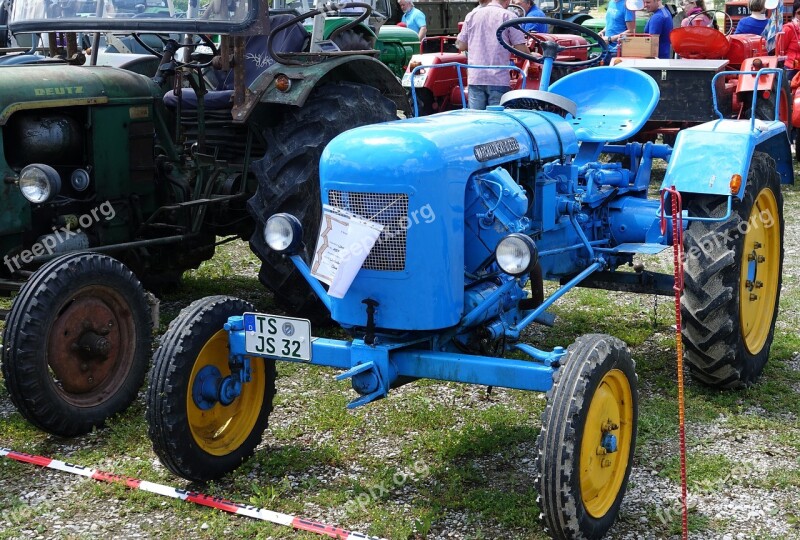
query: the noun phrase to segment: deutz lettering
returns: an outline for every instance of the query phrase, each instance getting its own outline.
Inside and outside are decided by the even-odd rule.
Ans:
[[[69,95],[84,94],[83,86],[68,86],[64,87],[35,88],[34,92],[36,96],[58,96]]]

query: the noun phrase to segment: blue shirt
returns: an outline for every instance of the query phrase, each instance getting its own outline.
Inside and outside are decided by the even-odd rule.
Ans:
[[[416,32],[419,32],[421,28],[427,25],[425,14],[420,10],[415,7],[404,13],[401,20],[410,29]]]
[[[608,5],[606,13],[606,24],[605,33],[606,41],[610,38],[626,31],[627,29],[626,22],[631,21],[635,21],[635,12],[626,8],[625,4],[625,0],[611,0]],[[610,44],[616,50],[616,43]]]
[[[671,14],[667,8],[663,6],[652,14],[644,29],[644,33],[651,34],[659,36],[659,45],[658,58],[670,58],[670,42],[669,35],[673,28],[673,23]]]
[[[755,19],[751,15],[740,20],[735,30],[734,34],[749,34],[762,35],[768,22],[768,18],[762,19]]]
[[[533,32],[546,33],[548,29],[546,23],[527,23],[519,26],[521,29],[528,32]],[[542,18],[546,17],[545,13],[536,5],[534,4],[529,11],[524,15],[527,17],[538,17]]]

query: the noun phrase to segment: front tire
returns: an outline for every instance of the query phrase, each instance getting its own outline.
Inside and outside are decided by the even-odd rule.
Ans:
[[[110,417],[125,410],[134,400],[144,380],[150,355],[152,330],[149,306],[142,287],[132,272],[117,260],[105,255],[83,252],[69,254],[50,261],[37,270],[23,286],[13,304],[5,326],[2,370],[7,389],[15,406],[26,419],[41,429],[59,436],[75,436],[100,426]]]
[[[251,380],[243,384],[241,392],[229,405],[197,403],[192,393],[197,387],[197,378],[203,369],[215,369],[223,377],[231,374],[228,362],[228,333],[222,328],[229,316],[255,310],[250,303],[232,297],[214,296],[197,300],[183,310],[170,325],[154,357],[147,397],[148,432],[155,452],[166,467],[174,474],[193,481],[205,481],[217,479],[232,471],[253,454],[267,426],[275,392],[276,362],[259,358],[251,358]]]
[[[277,126],[264,130],[264,136],[267,142],[267,152],[264,158],[253,165],[259,182],[257,192],[248,202],[248,210],[257,223],[250,241],[251,249],[262,261],[259,279],[289,311],[295,314],[304,314],[314,319],[328,316],[325,308],[289,259],[273,252],[266,244],[263,235],[264,224],[269,217],[278,212],[287,212],[298,218],[303,226],[304,258],[309,262],[316,243],[321,215],[319,163],[322,150],[336,135],[356,127],[396,119],[396,105],[375,88],[359,84],[341,82],[326,84],[315,89],[301,109],[288,109],[284,118]]]
[[[632,467],[637,429],[638,407],[638,389],[634,363],[624,343],[610,335],[582,335],[569,348],[560,368],[554,373],[554,385],[547,395],[547,403],[542,418],[542,429],[537,440],[538,453],[537,460],[539,474],[536,481],[543,521],[549,533],[556,539],[597,539],[602,537],[616,520]]]
[[[773,158],[757,151],[752,158],[743,200],[734,199],[731,218],[723,222],[691,222],[685,233],[684,246],[686,257],[684,266],[685,284],[681,302],[686,360],[698,380],[713,386],[735,388],[753,383],[763,371],[773,339],[782,279],[783,247],[783,202],[778,175]],[[687,206],[689,215],[699,217],[720,217],[726,214],[726,201],[721,197],[694,197]]]

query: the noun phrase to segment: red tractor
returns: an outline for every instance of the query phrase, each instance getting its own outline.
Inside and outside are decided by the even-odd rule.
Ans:
[[[749,0],[727,0],[725,3],[725,32],[733,32],[741,19],[750,15]],[[794,0],[783,0],[783,15],[784,23],[789,23],[792,18],[792,9]],[[771,16],[772,10],[768,10],[767,15]]]
[[[440,40],[439,52],[413,55],[401,82],[416,102],[418,113],[421,116],[443,111],[462,108],[467,101],[467,55],[462,52],[445,52],[445,45],[455,41],[455,36],[442,36],[434,39]],[[556,42],[563,48],[570,48],[557,56],[557,61],[571,63],[588,60],[589,49],[593,46],[583,36],[569,34],[528,33],[528,46],[533,51],[542,53],[542,44],[546,42]],[[513,57],[516,68],[511,70],[511,90],[523,89],[521,73],[525,74],[524,89],[539,89],[542,69],[541,64]],[[567,73],[566,69],[555,67],[552,80],[556,80]],[[415,91],[411,92],[412,71],[420,66],[424,66],[413,74]],[[459,82],[459,70],[462,74]]]
[[[765,38],[750,34],[726,35],[712,27],[689,26],[674,29],[670,35],[671,44],[680,59],[618,58],[615,65],[637,68],[651,75],[660,87],[661,95],[658,106],[640,133],[639,137],[652,137],[661,132],[667,142],[671,142],[679,130],[718,118],[717,110],[726,118],[740,119],[753,117],[763,120],[775,120],[776,99],[778,102],[778,118],[790,129],[792,103],[789,83],[779,70],[779,57],[767,55]],[[760,74],[720,74],[732,70],[756,72],[766,68],[774,69]],[[716,90],[717,101],[712,98],[712,84]]]

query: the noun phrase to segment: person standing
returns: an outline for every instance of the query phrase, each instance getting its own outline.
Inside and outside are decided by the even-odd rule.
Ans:
[[[610,0],[606,12],[606,27],[598,33],[608,42],[608,51],[605,58],[603,59],[603,63],[608,64],[611,58],[616,56],[619,42],[627,33],[634,33],[636,28],[635,16],[635,12],[626,8],[625,0]]]
[[[511,59],[511,53],[500,45],[496,36],[497,30],[502,23],[514,18],[513,14],[507,10],[511,0],[492,0],[489,4],[482,8],[469,13],[457,38],[456,45],[459,50],[467,52],[469,64],[487,66],[506,66],[498,69],[468,69],[468,85],[469,109],[485,109],[487,105],[498,105],[502,94],[510,90],[510,79],[509,66]],[[517,50],[529,52],[524,33],[518,29],[509,27],[502,34],[503,39]]]
[[[734,34],[749,34],[762,35],[767,25],[768,21],[765,11],[765,0],[750,0],[749,5],[751,15],[740,20],[735,30]]]
[[[792,12],[793,17],[790,23],[784,24],[783,28],[786,58],[784,64],[787,80],[791,82],[793,78],[800,70],[800,0],[796,0],[793,5]]]
[[[644,0],[644,8],[652,14],[644,29],[645,34],[659,35],[659,43],[658,58],[670,58],[670,42],[669,35],[673,28],[672,13],[663,5],[661,0]],[[754,0],[759,1],[763,2],[763,0]]]
[[[686,17],[681,21],[681,26],[685,27],[690,25],[695,26],[701,26],[712,27],[714,24],[709,16],[705,13],[706,9],[704,4],[704,0],[688,0],[681,4]]]
[[[401,21],[406,27],[418,33],[420,41],[424,39],[427,33],[427,23],[425,14],[420,10],[414,7],[412,0],[398,0],[398,4],[403,12],[403,15]]]
[[[522,8],[525,12],[525,17],[534,17],[545,18],[546,16],[544,12],[537,6],[534,0],[514,0],[514,4]],[[523,31],[530,32],[546,33],[548,29],[546,23],[528,23],[520,25],[520,27]]]

